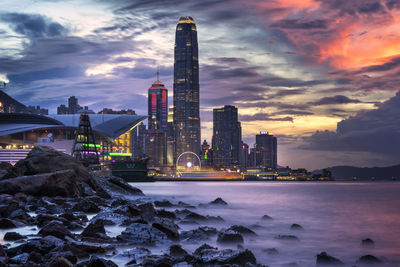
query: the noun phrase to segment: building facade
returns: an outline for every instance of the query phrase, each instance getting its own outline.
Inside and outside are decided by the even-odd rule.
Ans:
[[[276,169],[277,167],[277,139],[275,136],[271,135],[267,132],[260,132],[260,134],[256,135],[255,154],[255,163],[257,167],[263,167],[269,169]]]
[[[214,164],[221,167],[229,167],[238,166],[239,162],[241,139],[241,126],[238,120],[238,109],[234,106],[226,105],[222,108],[216,109],[213,110],[213,135],[212,139],[213,157]]]
[[[173,86],[174,94],[174,129],[175,147],[174,156],[175,160],[182,152],[190,151],[198,155],[200,154],[200,133],[199,98],[199,73],[198,50],[197,31],[195,21],[190,17],[181,17],[178,22],[176,29],[174,56],[174,82]]]
[[[157,81],[153,83],[151,87],[148,90],[148,129],[158,129],[166,131],[167,130],[168,108],[168,91],[165,87],[163,83],[162,84],[157,77]]]

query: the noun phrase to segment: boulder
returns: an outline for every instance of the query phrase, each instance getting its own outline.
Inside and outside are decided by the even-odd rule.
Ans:
[[[10,261],[13,263],[20,265],[25,265],[27,262],[30,254],[28,253],[24,253],[17,255],[11,258]]]
[[[223,200],[223,199],[219,197],[214,200],[208,203],[210,205],[228,205],[228,203]]]
[[[321,253],[317,255],[316,264],[319,265],[343,265],[344,263],[340,260],[334,257],[329,255],[325,252],[321,252]]]
[[[218,233],[217,232],[216,228],[205,226],[204,227],[200,227],[196,229],[191,230],[182,232],[180,236],[182,240],[193,242],[195,242],[207,240],[212,236],[216,235]]]
[[[177,225],[171,220],[170,219],[156,218],[154,223],[151,225],[155,228],[166,234],[169,239],[173,241],[179,241],[179,234]]]
[[[50,235],[61,239],[65,239],[66,236],[73,237],[73,234],[68,230],[66,228],[61,222],[57,221],[51,221],[51,222],[47,224],[39,231],[39,235],[40,235],[43,237]]]
[[[3,218],[1,219],[0,220],[0,229],[8,229],[15,228],[17,227],[17,223],[14,221],[9,219]]]
[[[357,263],[362,264],[378,264],[382,263],[382,261],[376,257],[372,255],[363,255],[365,256],[361,256],[357,262]]]
[[[174,220],[176,219],[176,217],[175,213],[161,209],[162,210],[157,210],[157,216],[159,217],[166,218]]]
[[[304,229],[301,225],[297,224],[292,224],[290,228],[292,230],[304,230]]]
[[[52,221],[58,221],[67,226],[69,225],[71,221],[62,217],[50,214],[48,214],[44,213],[46,214],[38,214],[36,217],[36,224],[40,227],[42,227]]]
[[[142,218],[148,222],[150,222],[154,221],[155,216],[157,216],[157,212],[154,207],[152,203],[146,203],[142,204],[137,207],[141,212],[141,214]]]
[[[233,250],[229,249],[219,250],[208,245],[205,244],[194,251],[193,255],[195,257],[194,264],[195,266],[199,265],[203,266],[224,265],[228,264],[229,265],[233,265],[235,264],[241,266],[247,266],[251,264],[256,265],[256,259],[254,255],[251,251],[247,250]]]
[[[3,240],[4,239],[6,241],[14,241],[24,239],[28,238],[27,237],[20,234],[16,232],[7,232],[4,236]]]
[[[263,220],[272,220],[273,218],[271,216],[267,215],[264,215],[260,218]]]
[[[256,236],[256,233],[252,230],[244,226],[240,225],[234,225],[230,227],[226,230],[232,230],[237,232],[243,235],[254,236]]]
[[[7,179],[15,177],[19,176],[18,175],[18,173],[15,167],[9,163],[7,162],[0,162],[0,180]]]
[[[92,222],[85,228],[81,234],[82,236],[89,237],[99,237],[99,235],[105,235],[106,233],[104,226],[104,221],[100,219]]]
[[[173,257],[179,257],[186,256],[188,254],[186,250],[185,250],[179,245],[171,245],[169,248],[169,254]]]
[[[163,201],[154,201],[154,206],[159,207],[173,207],[173,205],[170,201],[166,200],[161,200]]]
[[[243,243],[244,241],[242,235],[236,231],[232,230],[223,230],[218,233],[217,242],[223,244],[232,244]]]
[[[185,217],[184,219],[187,220],[191,220],[203,222],[208,220],[208,218],[204,216],[194,212],[189,211],[189,212]]]
[[[297,237],[293,235],[278,235],[273,238],[280,240],[293,241],[299,241],[298,237]]]
[[[368,247],[373,247],[375,244],[373,240],[369,238],[365,238],[367,239],[363,239],[361,242],[361,246]]]
[[[117,241],[125,242],[130,244],[147,245],[154,245],[160,243],[166,242],[168,239],[167,235],[163,232],[147,224],[133,223],[124,230],[121,234],[117,236]]]
[[[82,262],[76,265],[76,267],[118,267],[118,265],[114,263],[114,262],[110,260],[106,260],[102,258],[100,258],[96,256],[91,256],[91,257],[88,261]]]
[[[73,267],[73,265],[70,261],[63,257],[57,257],[51,261],[48,266],[49,267]]]
[[[101,211],[101,210],[97,204],[85,198],[86,199],[82,199],[77,203],[73,206],[73,210],[76,211],[81,211],[85,213],[97,213]]]

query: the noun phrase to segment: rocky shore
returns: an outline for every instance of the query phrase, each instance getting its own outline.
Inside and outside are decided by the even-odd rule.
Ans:
[[[0,239],[0,266],[48,266],[53,267],[76,266],[105,267],[122,265],[131,266],[265,266],[258,262],[253,252],[245,248],[248,241],[257,238],[256,227],[252,228],[241,225],[228,225],[220,229],[205,225],[209,222],[224,222],[223,217],[198,214],[194,205],[178,201],[174,203],[167,200],[154,200],[145,196],[140,189],[133,187],[117,177],[90,172],[72,157],[47,147],[37,146],[29,153],[26,159],[20,161],[14,166],[4,163],[0,163],[0,233],[4,233],[3,240]],[[316,256],[316,265],[344,265],[341,260],[322,252]],[[359,259],[358,264],[380,264],[381,260],[371,255],[365,255]],[[211,202],[200,205],[212,208],[230,205],[220,197]],[[278,235],[274,238],[286,242],[300,242],[296,235]],[[115,236],[108,234],[107,227],[123,229]],[[212,238],[216,239],[218,244],[225,248],[219,249],[206,243]],[[279,253],[275,248],[266,248],[265,253],[269,255],[275,255]],[[364,239],[361,246],[375,246],[372,239]],[[290,227],[294,231],[304,231],[302,225],[294,224]],[[181,244],[190,244],[196,248],[190,251],[184,249]],[[154,248],[165,248],[162,253],[155,253]],[[182,230],[183,225],[194,226],[189,230]],[[261,216],[262,220],[273,220],[267,215]]]

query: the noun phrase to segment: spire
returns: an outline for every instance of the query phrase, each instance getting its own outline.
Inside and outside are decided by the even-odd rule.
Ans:
[[[159,66],[157,66],[157,74],[156,72],[157,76],[157,82],[161,82],[159,80]]]

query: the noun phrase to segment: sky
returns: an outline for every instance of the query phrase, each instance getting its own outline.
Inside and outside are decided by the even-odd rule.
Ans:
[[[147,90],[155,80],[158,66],[160,71],[160,79],[169,90],[169,104],[172,104],[173,64],[173,52],[176,24],[180,16],[191,16],[195,19],[198,32],[200,75],[200,95],[202,138],[211,143],[212,127],[212,109],[234,104],[239,110],[243,140],[252,147],[255,141],[255,135],[261,131],[268,131],[278,137],[278,165],[314,169],[337,165],[372,166],[388,166],[400,163],[400,7],[400,0],[271,0],[267,1],[247,0],[115,0],[111,1],[103,0],[0,0],[0,79],[9,83],[5,90],[8,94],[26,105],[39,105],[54,113],[60,104],[67,104],[68,96],[75,95],[79,103],[99,112],[104,107],[116,109],[134,109],[139,114],[147,114]]]

